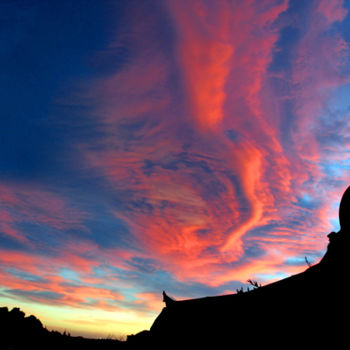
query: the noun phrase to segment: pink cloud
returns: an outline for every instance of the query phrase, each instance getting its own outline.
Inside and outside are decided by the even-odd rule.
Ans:
[[[38,224],[46,225],[59,230],[65,230],[74,228],[84,231],[88,229],[81,223],[86,214],[71,206],[62,198],[58,195],[35,186],[36,185],[27,185],[16,183],[7,183],[0,186],[0,208],[2,209],[1,218],[1,226],[4,233],[22,242],[30,243],[26,237],[26,232],[17,228],[19,223],[28,222]]]
[[[325,103],[336,88],[348,81],[341,73],[342,59],[346,57],[347,45],[340,36],[335,39],[327,34],[331,24],[342,19],[345,12],[340,5],[329,6],[324,2],[317,4],[317,11],[308,13],[310,23],[301,40],[296,43],[290,56],[291,69],[277,74],[270,72],[283,24],[276,25],[276,21],[288,10],[288,1],[246,1],[239,3],[221,2],[213,7],[212,3],[169,1],[167,7],[176,38],[173,62],[158,45],[151,18],[144,16],[142,21],[132,23],[131,40],[137,53],[124,68],[109,76],[97,79],[86,90],[84,96],[94,108],[94,123],[102,136],[94,144],[79,141],[79,148],[87,170],[94,169],[104,177],[113,191],[125,193],[120,206],[111,210],[115,216],[127,224],[140,255],[155,259],[160,267],[172,273],[181,281],[192,280],[217,285],[238,278],[256,269],[279,271],[285,257],[296,255],[303,244],[311,250],[322,249],[317,234],[327,227],[328,206],[319,204],[311,212],[295,204],[305,193],[311,193],[318,202],[322,202],[322,195],[308,185],[313,178],[319,184],[324,178],[320,165],[320,144],[313,132]],[[247,260],[245,249],[253,232],[266,230],[266,225],[276,226],[260,247],[264,254],[256,260]],[[113,249],[104,251],[105,257],[118,268],[128,269],[126,262],[134,254],[125,252],[122,257],[113,257]],[[81,271],[89,272],[94,263],[73,255],[68,258]],[[286,95],[275,91],[271,80],[277,77],[289,83]],[[302,222],[291,234],[285,232],[293,217],[301,221],[311,214],[310,224]],[[294,102],[290,130],[284,107],[285,100]],[[50,216],[49,224],[58,227],[62,224],[56,216]],[[183,88],[182,94],[171,87],[177,84]],[[268,251],[274,248],[280,252],[273,255]],[[65,209],[56,203],[59,213]],[[80,224],[72,219],[71,225]],[[317,233],[312,237],[308,230]]]
[[[68,281],[59,275],[60,270],[64,267],[69,268],[82,274],[90,271],[92,261],[83,259],[72,255],[68,256],[64,254],[58,257],[48,257],[36,256],[25,253],[12,252],[7,250],[2,250],[0,260],[1,264],[0,275],[0,283],[1,287],[7,289],[9,294],[18,291],[25,297],[30,299],[48,304],[61,305],[68,305],[76,307],[101,307],[104,305],[106,309],[111,309],[111,304],[108,304],[108,299],[112,302],[121,301],[125,300],[123,294],[110,288],[108,281],[102,279],[91,281],[85,280],[83,284],[79,282]],[[13,269],[22,273],[28,273],[36,278],[27,279],[21,275],[17,276]],[[58,296],[53,299],[47,297],[48,292]],[[96,300],[96,303],[92,302],[90,306],[90,300]]]
[[[328,21],[330,23],[338,21],[343,21],[347,15],[347,11],[344,7],[344,0],[338,0],[332,1],[322,0],[317,2],[317,11],[319,11]]]
[[[184,2],[168,2],[177,37],[176,51],[181,81],[185,85],[186,97],[185,109],[171,110],[172,101],[166,84],[171,68],[162,55],[156,52],[152,61],[141,55],[142,63],[137,59],[124,70],[97,84],[90,95],[100,96],[101,113],[98,113],[100,125],[106,133],[101,151],[82,144],[82,152],[89,165],[103,172],[113,187],[130,190],[130,203],[140,203],[127,210],[114,210],[115,216],[125,221],[145,253],[159,260],[164,268],[183,280],[194,279],[204,282],[204,275],[212,274],[217,281],[224,281],[226,276],[233,278],[238,273],[221,266],[244,259],[245,235],[252,230],[260,228],[274,220],[283,220],[282,210],[296,198],[301,184],[313,174],[318,175],[319,168],[284,154],[280,128],[282,115],[274,117],[276,124],[271,123],[271,109],[268,105],[273,96],[264,89],[269,83],[269,69],[280,33],[273,23],[288,7],[288,2],[242,3],[239,9],[225,1],[214,7],[197,2],[186,4],[187,11],[183,11]],[[115,137],[114,131],[134,119],[147,115],[153,123],[142,127],[132,140]],[[238,130],[237,141],[228,140],[224,133],[228,130]],[[195,137],[189,141],[179,131],[184,127]],[[187,159],[182,159],[182,144],[188,141]],[[145,159],[151,164],[150,175],[145,175]],[[162,96],[160,105],[149,96]],[[206,192],[207,186],[213,186],[210,197]],[[221,186],[225,189],[219,194],[215,186]],[[202,163],[202,168],[189,165]],[[318,105],[309,105],[314,112]],[[278,104],[275,111],[282,113]],[[151,44],[147,55],[154,49]],[[122,98],[129,95],[132,100]],[[171,161],[176,165],[173,170]]]
[[[97,177],[106,193],[106,217],[128,227],[123,247],[118,247],[118,227],[111,226],[111,246],[100,246],[96,236],[105,234],[103,225],[96,230],[96,222],[89,228],[89,218],[100,213],[86,212],[71,197],[41,186],[4,182],[0,184],[0,234],[28,251],[0,248],[0,286],[13,299],[24,298],[40,303],[112,311],[134,309],[138,317],[162,309],[161,295],[151,290],[159,287],[158,278],[164,278],[164,286],[200,284],[233,293],[231,286],[251,278],[265,284],[283,275],[296,273],[308,267],[300,262],[304,255],[315,263],[327,246],[326,234],[333,228],[329,220],[337,217],[337,204],[349,178],[344,170],[334,177],[327,174],[327,164],[345,164],[350,141],[344,130],[348,116],[347,111],[333,110],[329,102],[340,87],[350,82],[346,69],[349,45],[332,24],[344,20],[347,12],[342,1],[320,1],[309,4],[303,14],[306,24],[300,22],[299,13],[285,21],[289,1],[223,1],[215,2],[174,0],[161,3],[171,35],[164,40],[152,14],[139,6],[126,11],[125,28],[120,30],[118,39],[102,52],[96,54],[90,60],[97,65],[115,59],[114,51],[125,41],[133,48],[125,63],[112,72],[82,83],[65,102],[79,106],[83,103],[90,112],[84,127],[93,129],[92,138],[77,138],[71,146],[80,152],[82,171]],[[25,231],[27,223],[40,228],[46,236],[60,245],[47,246],[45,238],[39,240],[35,230]],[[283,35],[285,26],[296,27],[298,34],[290,43]],[[288,63],[279,72],[274,71],[279,52]],[[329,138],[338,142],[322,142]],[[330,113],[328,124],[323,120]],[[185,294],[174,297],[187,298]]]
[[[136,307],[141,306],[145,308],[148,311],[162,310],[163,306],[164,308],[164,303],[163,303],[159,293],[157,294],[148,292],[145,292],[136,294],[137,300],[133,303],[135,303]]]
[[[215,126],[223,117],[223,105],[226,97],[225,88],[226,79],[230,71],[229,60],[234,52],[234,48],[229,41],[228,23],[230,19],[231,21],[228,3],[222,2],[216,5],[214,15],[201,3],[197,1],[191,3],[180,1],[169,1],[170,11],[177,25],[176,27],[179,40],[178,51],[179,55],[178,58],[182,67],[182,76],[185,83],[188,97],[189,108],[198,124],[205,128]]]

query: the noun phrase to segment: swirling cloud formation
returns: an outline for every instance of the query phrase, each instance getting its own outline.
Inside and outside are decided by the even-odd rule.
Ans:
[[[349,181],[350,122],[347,97],[350,82],[349,61],[348,10],[343,1],[238,1],[123,1],[113,4],[54,2],[52,6],[39,4],[26,8],[19,3],[3,5],[8,18],[22,19],[16,30],[10,23],[6,29],[15,40],[4,45],[5,59],[8,65],[6,110],[10,116],[0,134],[6,144],[0,152],[3,160],[0,164],[0,298],[7,304],[22,302],[53,326],[67,328],[93,335],[102,335],[107,324],[113,325],[113,333],[127,334],[148,327],[162,306],[160,293],[164,288],[175,297],[184,298],[233,292],[250,277],[264,283],[305,269],[305,257],[316,263],[325,251],[327,233],[338,229],[337,205]],[[77,322],[83,309],[91,315],[90,322]],[[18,46],[29,53],[26,60],[18,53]],[[57,322],[52,321],[52,311],[61,316]]]

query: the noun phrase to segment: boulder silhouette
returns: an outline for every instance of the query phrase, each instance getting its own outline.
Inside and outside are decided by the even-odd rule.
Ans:
[[[186,344],[195,348],[211,345],[220,348],[244,346],[250,348],[264,344],[269,348],[312,347],[329,345],[335,348],[347,339],[347,317],[349,309],[349,296],[347,284],[349,275],[350,227],[350,185],[342,197],[339,209],[339,217],[341,229],[338,233],[333,232],[328,235],[329,241],[326,253],[320,262],[300,273],[262,287],[257,285],[252,290],[235,294],[176,301],[170,298],[163,291],[163,300],[166,305],[154,322],[150,329],[147,339],[149,346],[164,348],[167,344],[182,346]]]

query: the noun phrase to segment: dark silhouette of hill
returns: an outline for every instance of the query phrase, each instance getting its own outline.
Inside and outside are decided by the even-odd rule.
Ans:
[[[166,305],[154,322],[150,330],[128,337],[128,343],[137,345],[146,344],[151,348],[164,348],[170,346],[180,346],[194,349],[211,346],[216,349],[237,348],[243,347],[250,349],[262,346],[275,349],[304,348],[314,349],[319,346],[328,346],[334,349],[348,347],[349,309],[349,290],[347,285],[349,279],[350,237],[350,185],[342,197],[339,212],[339,217],[341,228],[337,233],[333,232],[328,235],[329,241],[326,253],[319,263],[309,267],[303,272],[264,286],[255,285],[253,290],[235,294],[177,301],[173,300],[163,292],[163,300]]]
[[[62,334],[56,331],[49,331],[42,325],[41,321],[34,316],[25,317],[25,313],[18,308],[14,308],[10,311],[5,307],[0,307],[0,349],[3,350],[56,350],[75,350],[82,349],[86,350],[95,349],[107,350],[112,349],[125,349],[127,342],[109,339],[89,339],[81,337],[73,337],[65,333]]]
[[[206,348],[221,349],[240,348],[253,349],[260,347],[271,349],[315,349],[319,347],[334,349],[348,348],[349,310],[349,294],[348,290],[350,245],[350,185],[342,197],[339,210],[340,231],[328,234],[329,242],[326,253],[319,262],[300,273],[270,284],[262,286],[252,281],[253,290],[239,291],[235,294],[176,301],[163,292],[163,299],[165,306],[154,322],[150,329],[128,337],[127,341],[87,339],[47,330],[35,316],[26,317],[17,307],[9,311],[6,307],[0,308],[0,350],[45,349],[76,349],[169,349],[179,347],[183,349],[197,349]]]

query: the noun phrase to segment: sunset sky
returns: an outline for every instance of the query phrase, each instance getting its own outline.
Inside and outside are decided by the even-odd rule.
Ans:
[[[264,284],[307,269],[305,258],[312,263],[318,262],[325,252],[328,232],[339,230],[337,215],[339,200],[350,182],[350,3],[338,0],[131,0],[0,0],[1,123],[0,132],[0,306],[19,307],[28,314],[35,314],[49,329],[68,330],[73,334],[94,337],[120,336],[148,329],[163,307],[162,290],[177,299],[232,293],[252,279]]]

